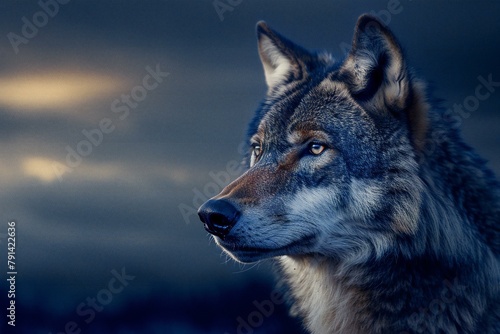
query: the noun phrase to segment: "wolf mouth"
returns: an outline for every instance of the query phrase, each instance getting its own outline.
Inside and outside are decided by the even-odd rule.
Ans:
[[[236,254],[241,253],[252,254],[262,254],[271,253],[286,254],[286,252],[300,246],[301,247],[312,244],[316,240],[316,235],[308,235],[283,246],[278,247],[276,248],[239,245],[237,241],[233,242],[229,242],[220,238],[216,237],[218,244],[228,251]]]

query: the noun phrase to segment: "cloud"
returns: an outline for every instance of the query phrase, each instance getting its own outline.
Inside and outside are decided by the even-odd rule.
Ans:
[[[43,182],[44,183],[48,183],[58,181],[61,176],[67,173],[73,173],[73,169],[55,160],[42,157],[27,157],[22,160],[21,169],[25,176],[31,177]],[[90,181],[106,181],[116,179],[125,179],[128,173],[124,168],[117,164],[109,163],[89,163],[76,169],[76,177],[81,180]]]
[[[116,161],[104,162],[97,162],[87,161],[76,168],[72,168],[58,161],[48,157],[36,156],[25,156],[20,159],[19,168],[12,165],[0,168],[0,174],[4,174],[8,173],[11,177],[17,177],[19,181],[25,177],[29,177],[40,181],[45,184],[60,181],[72,180],[79,182],[107,182],[120,180],[130,184],[141,184],[148,181],[157,182],[157,180],[163,180],[173,185],[184,185],[190,181],[191,174],[186,166],[156,164],[126,163]],[[144,172],[149,176],[144,179]],[[21,171],[21,176],[17,171]]]
[[[26,176],[35,178],[45,183],[47,182],[51,182],[57,179],[57,175],[55,172],[55,168],[61,168],[65,171],[69,171],[69,168],[63,165],[59,165],[56,161],[39,157],[31,157],[25,158],[22,162],[22,167],[21,169]]]
[[[64,71],[56,73],[18,74],[14,76],[0,78],[0,105],[15,110],[21,110],[29,112],[39,112],[40,110],[58,112],[72,108],[87,101],[111,96],[111,95],[124,90],[128,86],[128,82],[120,77],[102,74],[88,74],[79,72]]]

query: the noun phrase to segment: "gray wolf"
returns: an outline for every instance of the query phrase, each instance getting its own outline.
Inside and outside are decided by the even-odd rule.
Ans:
[[[312,53],[293,43],[261,22],[257,24],[258,46],[268,88],[267,94],[250,124],[248,134],[249,152],[245,158],[249,170],[198,209],[200,218],[219,246],[238,262],[253,262],[274,257],[279,264],[281,276],[289,288],[292,314],[302,318],[307,329],[313,333],[500,333],[500,223],[499,184],[484,162],[462,139],[448,116],[427,97],[424,85],[408,66],[402,48],[390,30],[374,17],[363,15],[357,21],[351,50],[343,60],[337,61],[326,53]]]

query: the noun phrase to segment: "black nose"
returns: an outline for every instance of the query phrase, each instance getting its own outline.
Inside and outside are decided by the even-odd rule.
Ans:
[[[198,213],[200,219],[204,224],[205,229],[210,233],[215,235],[223,239],[229,232],[236,223],[240,216],[240,212],[228,201],[221,199],[211,199],[206,202],[199,208]]]

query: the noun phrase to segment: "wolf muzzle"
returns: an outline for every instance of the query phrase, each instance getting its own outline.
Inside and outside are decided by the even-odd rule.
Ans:
[[[204,223],[204,227],[207,232],[224,239],[231,229],[236,223],[240,217],[240,213],[236,207],[225,199],[210,199],[199,208],[198,213],[200,220]]]

